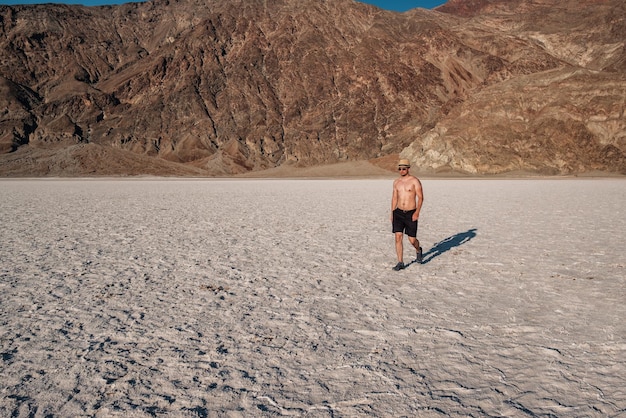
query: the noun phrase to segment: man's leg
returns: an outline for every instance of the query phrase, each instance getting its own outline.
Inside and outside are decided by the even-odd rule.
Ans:
[[[403,233],[401,232],[395,232],[395,243],[397,255],[398,262],[396,265],[393,269],[393,270],[398,271],[403,269],[407,266],[403,263]]]
[[[423,262],[422,261],[422,249],[420,246],[419,240],[416,239],[416,237],[412,237],[408,237],[410,243],[411,243],[416,250],[416,258],[419,263]]]
[[[395,244],[398,262],[403,262],[403,233],[401,232],[396,232],[395,235]]]

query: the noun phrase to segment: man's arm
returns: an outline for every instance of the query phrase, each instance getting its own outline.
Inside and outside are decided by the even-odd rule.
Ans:
[[[391,203],[391,212],[390,219],[394,220],[393,219],[393,211],[396,209],[398,201],[398,193],[396,185],[397,181],[394,181],[393,185],[393,189]]]
[[[414,216],[414,220],[420,219],[419,218],[419,216],[423,202],[423,192],[422,185],[419,179],[416,178],[416,182],[415,186],[416,190],[416,210]]]

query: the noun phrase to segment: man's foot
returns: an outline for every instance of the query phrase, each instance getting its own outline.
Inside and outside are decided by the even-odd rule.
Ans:
[[[423,258],[423,254],[422,247],[419,247],[419,248],[416,254],[416,260],[418,263],[422,263]]]
[[[398,262],[394,268],[393,266],[393,269],[394,271],[398,271],[404,269],[406,267],[403,262]]]

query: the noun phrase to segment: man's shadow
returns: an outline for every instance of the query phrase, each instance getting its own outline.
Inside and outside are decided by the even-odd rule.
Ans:
[[[423,254],[421,264],[427,264],[435,258],[452,249],[466,243],[472,239],[477,235],[475,227],[464,232],[458,233],[443,240],[435,244],[430,250]]]

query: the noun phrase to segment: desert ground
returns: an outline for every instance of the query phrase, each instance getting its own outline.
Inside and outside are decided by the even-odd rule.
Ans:
[[[2,179],[0,187],[0,416],[29,417],[139,417],[162,416],[199,417],[301,416],[314,417],[438,417],[626,417],[626,182],[623,178],[563,179],[423,179],[425,198],[418,235],[425,252],[425,260],[397,273],[389,216],[392,178],[348,179],[143,179]],[[415,255],[405,239],[405,262]]]

